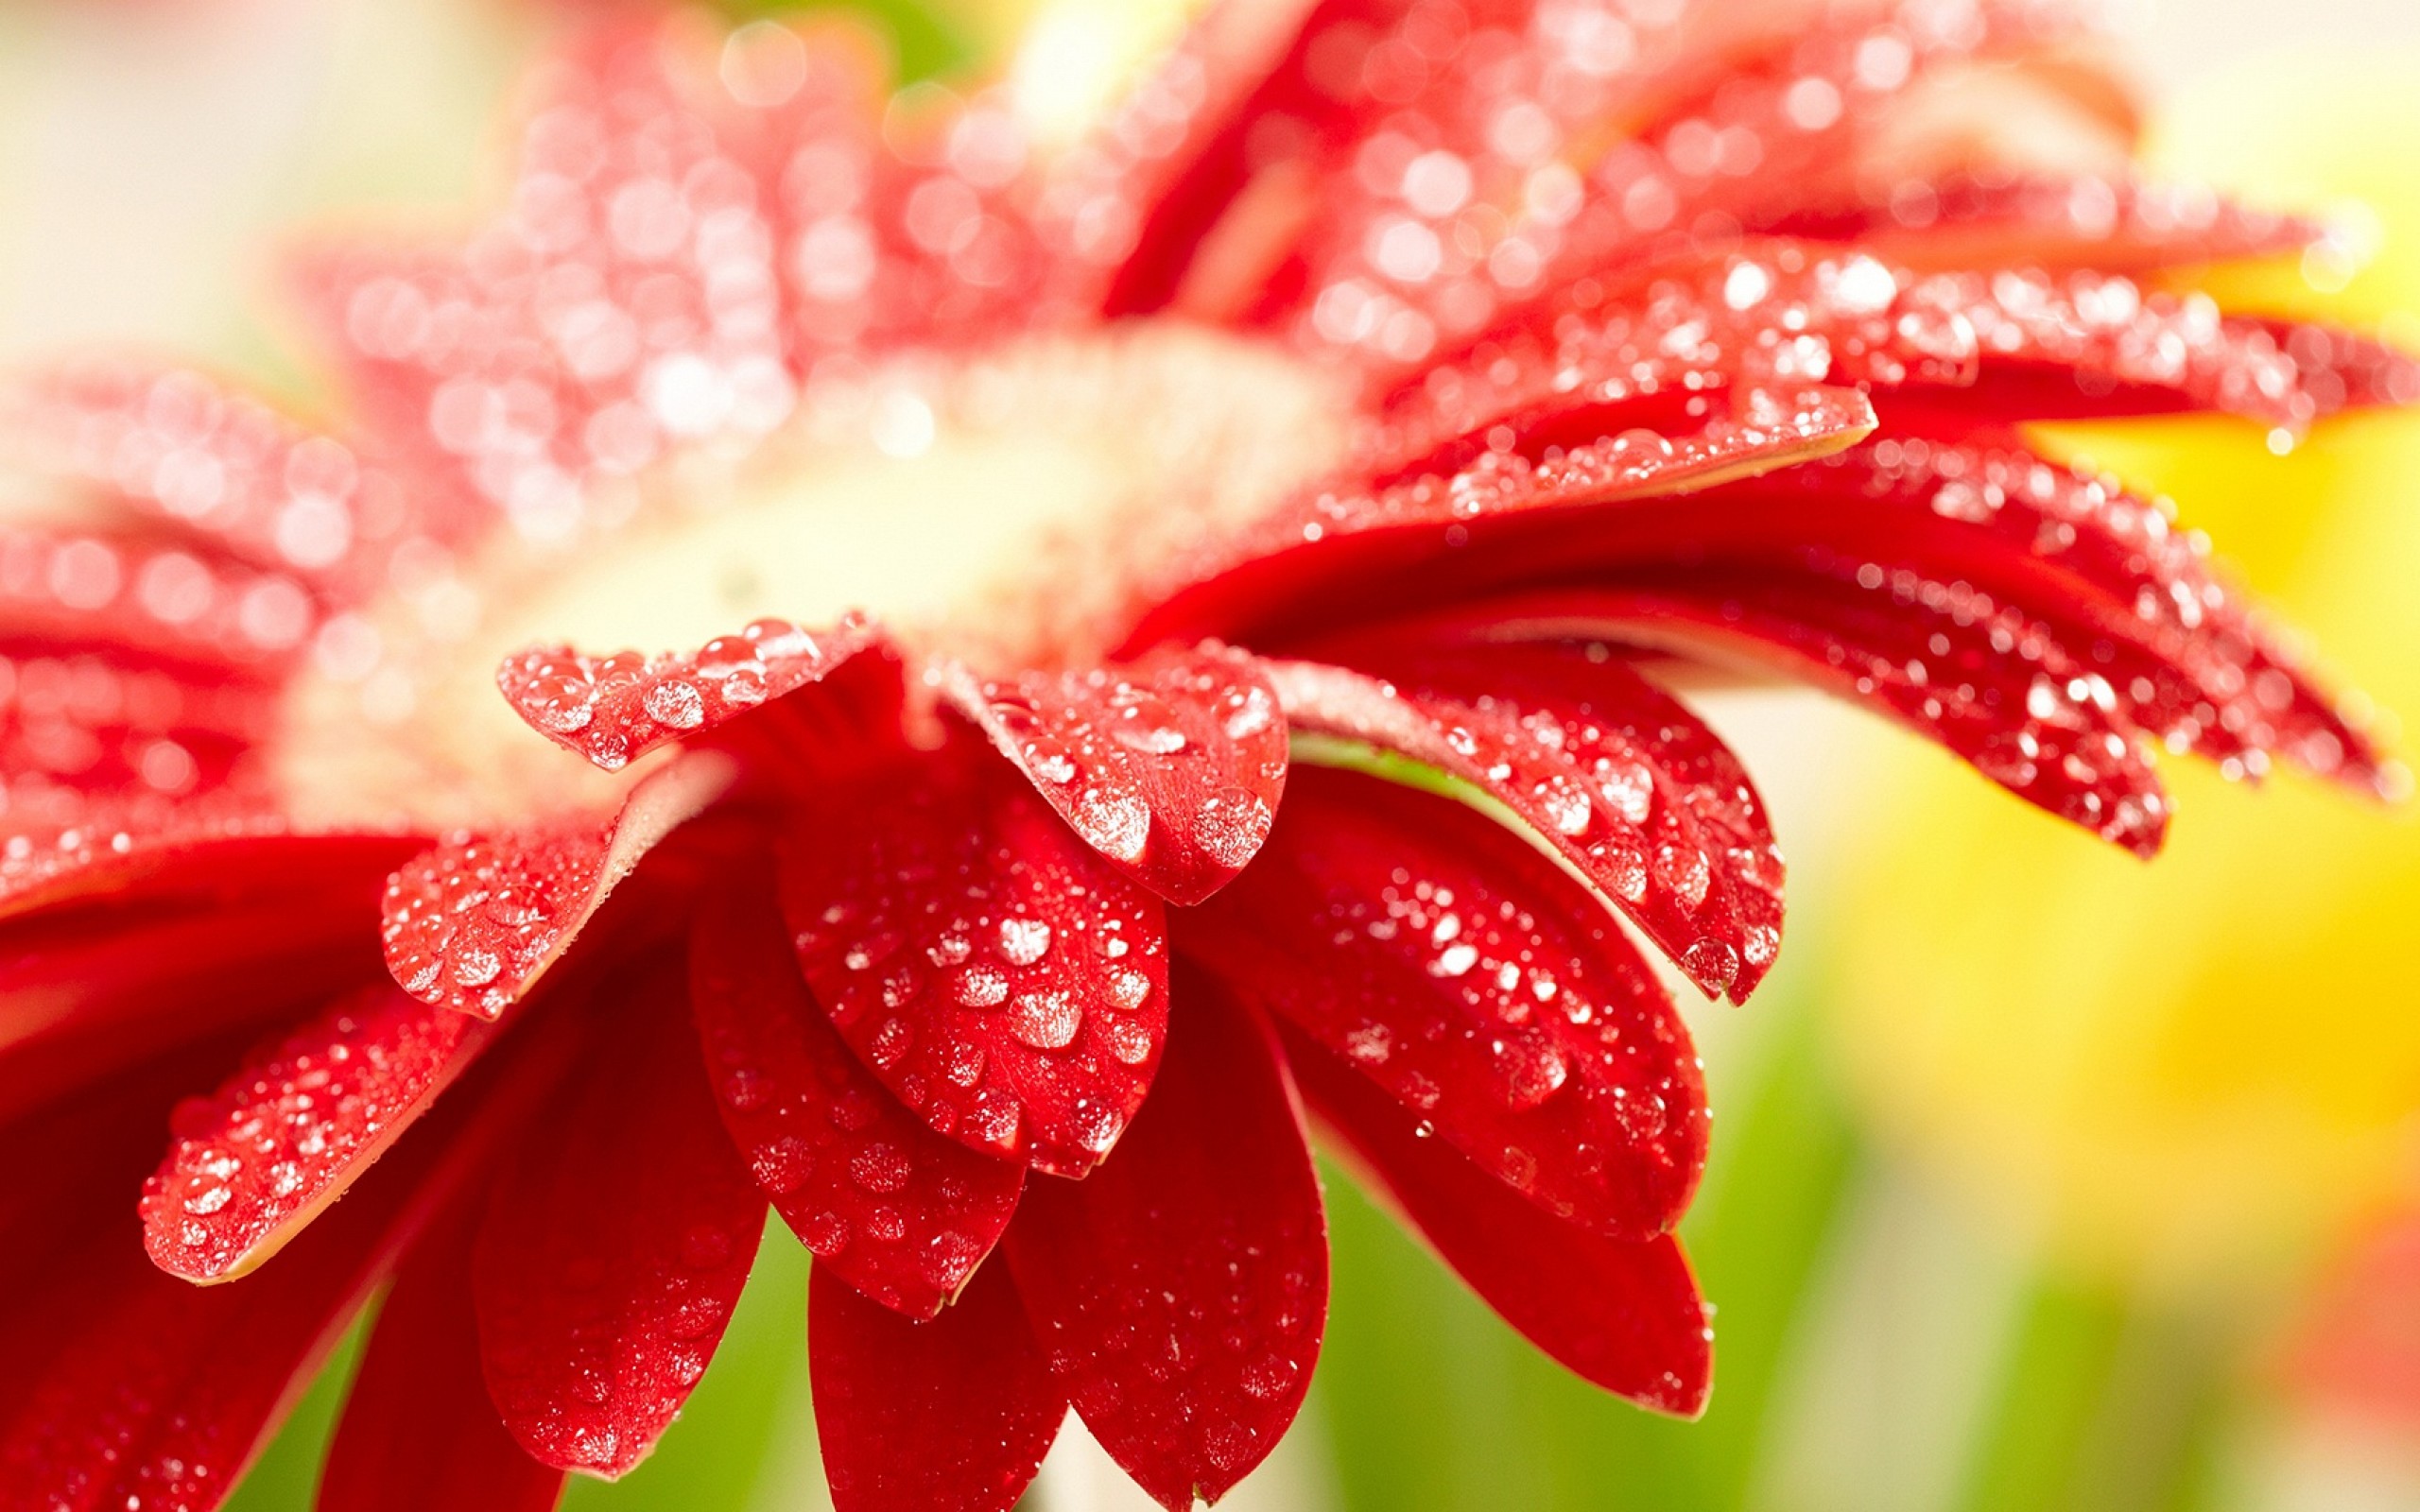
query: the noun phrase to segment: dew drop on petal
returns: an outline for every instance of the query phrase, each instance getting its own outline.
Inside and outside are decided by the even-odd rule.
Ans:
[[[704,716],[703,701],[698,690],[688,682],[675,679],[668,679],[652,686],[644,696],[644,706],[649,717],[669,728],[680,730],[695,729],[701,724]]]
[[[1037,963],[1048,950],[1052,936],[1051,925],[1040,919],[1012,918],[1002,920],[998,930],[1000,954],[1006,959],[1020,968]]]
[[[1034,1049],[1060,1050],[1072,1042],[1081,1022],[1081,1009],[1064,990],[1021,994],[1011,1007],[1007,1019],[1009,1030],[1017,1040]]]
[[[984,965],[976,965],[959,971],[952,981],[952,995],[961,1005],[979,1008],[994,1007],[1006,1001],[1009,993],[1008,978],[996,969]]]
[[[910,1175],[910,1160],[897,1146],[876,1141],[864,1146],[852,1158],[849,1168],[852,1180],[866,1191],[883,1194],[896,1193],[907,1185]]]
[[[1087,791],[1076,803],[1073,825],[1086,842],[1112,858],[1131,863],[1141,858],[1149,836],[1150,810],[1142,800],[1131,795],[1111,793],[1097,787]]]
[[[1268,804],[1258,795],[1239,786],[1229,786],[1206,800],[1195,816],[1194,833],[1197,843],[1219,865],[1239,869],[1251,860],[1268,836],[1274,817]]]

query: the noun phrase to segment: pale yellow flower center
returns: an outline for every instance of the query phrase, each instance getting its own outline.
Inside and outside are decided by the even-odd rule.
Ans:
[[[783,429],[745,448],[697,447],[598,493],[589,511],[622,523],[543,546],[504,528],[479,551],[433,568],[336,631],[288,698],[278,776],[300,815],[319,823],[400,817],[423,824],[492,824],[608,799],[632,776],[606,777],[526,728],[495,690],[494,670],[509,654],[535,644],[568,644],[591,653],[686,651],[769,615],[813,627],[858,609],[913,651],[946,651],[990,670],[1085,662],[1110,651],[1135,609],[1138,591],[1206,537],[1234,529],[1340,465],[1349,443],[1349,408],[1340,384],[1270,346],[1173,322],[1138,322],[1083,337],[1033,339],[958,361],[908,361],[806,397]]]

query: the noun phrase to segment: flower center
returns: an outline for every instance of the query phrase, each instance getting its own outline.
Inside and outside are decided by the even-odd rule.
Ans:
[[[783,428],[737,452],[705,442],[592,494],[587,513],[619,521],[568,541],[536,542],[504,527],[455,561],[436,563],[321,637],[321,654],[289,696],[282,778],[301,816],[330,823],[397,817],[437,825],[489,823],[606,797],[628,781],[569,770],[571,759],[524,728],[495,690],[494,670],[509,654],[538,644],[594,650],[685,651],[763,616],[816,627],[859,609],[914,652],[947,652],[993,671],[1098,659],[1120,640],[1149,588],[1188,547],[1245,524],[1342,460],[1350,415],[1340,385],[1272,347],[1171,322],[1140,322],[1080,338],[1035,338],[957,360],[917,359],[811,385]]]

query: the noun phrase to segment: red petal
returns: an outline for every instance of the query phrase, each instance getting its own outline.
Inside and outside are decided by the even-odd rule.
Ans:
[[[2092,478],[2045,464],[1997,431],[1968,444],[1892,438],[1807,465],[1725,485],[1686,500],[1646,500],[1540,517],[1475,518],[1449,552],[1420,541],[1373,541],[1357,557],[1236,575],[1207,586],[1232,618],[1271,620],[1299,639],[1325,625],[1386,617],[1405,602],[1446,606],[1541,584],[1636,583],[1708,559],[1912,573],[1937,584],[1965,583],[2049,628],[2114,688],[2133,719],[2177,748],[2202,748],[2239,772],[2258,773],[2265,749],[2283,749],[2320,771],[2365,786],[2377,782],[2377,753],[2362,734],[2273,650],[2243,605],[2158,511]]]
[[[226,1495],[290,1402],[461,1167],[442,1141],[423,1143],[415,1158],[386,1162],[377,1178],[286,1252],[273,1283],[199,1289],[158,1273],[142,1257],[131,1225],[97,1245],[85,1269],[96,1305],[67,1327],[67,1341],[27,1393],[25,1407],[0,1440],[0,1505],[49,1508],[211,1507]]]
[[[1187,973],[1170,1057],[1150,1100],[1115,1154],[1082,1183],[1036,1181],[1010,1238],[1008,1254],[1041,1347],[1094,1435],[1141,1486],[1171,1510],[1217,1500],[1273,1450],[1307,1391],[1326,1314],[1327,1262],[1323,1211],[1294,1095],[1269,1026],[1205,979]]]
[[[385,431],[456,489],[542,531],[569,534],[600,523],[590,498],[672,449],[705,441],[744,447],[786,423],[797,410],[802,378],[828,352],[973,343],[1030,324],[1045,266],[1016,205],[1026,185],[1022,127],[993,100],[885,113],[884,57],[853,27],[828,27],[769,71],[745,35],[723,64],[720,36],[683,18],[666,26],[648,12],[592,31],[549,68],[525,123],[509,204],[458,255],[404,257],[378,246],[316,260],[305,287]]]
[[[1488,1305],[1545,1352],[1593,1383],[1656,1410],[1690,1417],[1703,1412],[1711,1384],[1711,1332],[1706,1310],[1677,1240],[1667,1234],[1630,1244],[1587,1233],[1540,1211],[1434,1139],[1422,1139],[1412,1119],[1326,1052],[1289,1033],[1288,1058],[1317,1116],[1351,1146],[1381,1190]]]
[[[159,1134],[175,1102],[200,1076],[233,1063],[244,1051],[243,1038],[224,1037],[118,1068],[107,1081],[0,1125],[0,1167],[15,1174],[0,1192],[0,1234],[40,1239],[0,1246],[0,1355],[11,1367],[0,1373],[0,1428],[10,1423],[61,1349],[119,1288],[158,1275],[137,1260],[141,1239],[128,1197],[158,1157]]]
[[[981,679],[956,664],[945,671],[942,690],[1028,777],[1085,841],[1129,874],[1175,903],[1196,903],[1233,879],[1264,842],[1283,790],[1288,741],[1272,690],[1249,659],[1217,647],[1190,651],[1165,649],[1130,667],[1056,674],[1028,672],[1012,682]]]
[[[1694,716],[1624,665],[1568,647],[1506,642],[1454,649],[1400,630],[1372,635],[1341,654],[1389,678],[1389,682],[1310,662],[1270,663],[1289,721],[1303,730],[1369,742],[1460,776],[1505,804],[1713,995],[1743,1001],[1774,959],[1780,941],[1782,865],[1760,801],[1737,761]]]
[[[698,752],[654,773],[631,793],[617,816],[601,827],[585,820],[488,837],[462,833],[415,857],[389,879],[383,906],[383,932],[388,968],[404,989],[422,1000],[487,1020],[498,1018],[566,951],[580,929],[654,847],[713,801],[732,781],[732,763],[714,753]]]
[[[1167,1012],[1164,915],[1158,899],[1098,858],[989,747],[960,738],[940,752],[836,793],[794,820],[781,850],[782,902],[806,981],[859,1059],[932,1128],[980,1152],[1079,1176],[1105,1157],[1141,1104],[1160,1057]]]
[[[178,1108],[170,1151],[145,1188],[141,1205],[147,1248],[161,1269],[196,1281],[229,1281],[256,1268],[311,1222],[389,1148],[484,1047],[491,1031],[478,1022],[413,1001],[388,985],[349,995],[277,1044],[255,1054],[209,1098]]]
[[[1923,269],[2095,268],[2107,272],[2141,273],[2295,251],[2323,239],[2322,228],[2300,218],[2263,213],[2218,197],[2206,188],[2088,175],[1952,176],[1919,186],[1930,217],[1918,228],[1904,223],[1892,201],[1909,208],[1910,185],[1894,182],[1884,192],[1838,208],[1796,208],[1755,229],[1784,235],[1854,243],[1895,263]]]
[[[1065,1416],[1066,1401],[1035,1345],[1015,1288],[1000,1264],[979,1269],[956,1304],[930,1321],[914,1321],[868,1300],[820,1263],[809,1278],[808,1337],[816,1429],[836,1512],[902,1512],[942,1507],[954,1512],[1008,1512],[1031,1480]]]
[[[476,1202],[460,1202],[412,1248],[384,1303],[328,1456],[315,1507],[322,1512],[550,1512],[562,1494],[564,1473],[529,1458],[505,1429],[482,1379],[470,1273]]]
[[[1518,450],[1484,450],[1444,477],[1425,474],[1369,491],[1322,492],[1271,514],[1192,564],[1127,638],[1129,648],[1214,635],[1268,644],[1270,637],[1400,607],[1404,600],[1386,591],[1400,576],[1426,568],[1459,577],[1466,564],[1463,548],[1478,532],[1513,524],[1554,533],[1581,516],[1790,466],[1853,445],[1876,423],[1869,401],[1858,390],[1806,387],[1787,391],[1746,389],[1730,394],[1728,413],[1692,412],[1688,399],[1624,390],[1599,404],[1544,417],[1554,424],[1533,438],[1545,448],[1535,459]],[[1676,425],[1672,433],[1633,428],[1643,417]]]
[[[218,900],[133,895],[124,904],[57,910],[13,920],[0,931],[0,1119],[141,1059],[231,1033],[250,1038],[316,1008],[338,992],[379,979],[373,929],[376,853],[356,854],[343,867],[296,846],[294,886],[264,891],[234,888]]]
[[[1974,327],[1984,356],[1979,380],[1969,395],[1938,400],[1953,409],[1981,408],[1997,416],[2040,420],[2215,408],[2292,430],[2304,428],[2322,413],[2317,399],[2302,387],[2300,370],[2269,331],[2256,323],[2225,321],[2205,295],[2147,291],[2124,277],[2082,270],[2056,277],[2037,271],[1944,275],[1928,282]]]
[[[212,559],[190,543],[121,529],[64,534],[40,527],[0,526],[0,636],[55,649],[111,647],[170,661],[220,676],[270,677],[286,668],[306,646],[322,612],[320,605],[293,576]]]
[[[406,482],[333,438],[314,433],[256,399],[200,373],[105,359],[52,374],[18,393],[9,420],[49,470],[101,485],[164,525],[202,537],[205,556],[228,555],[268,572],[299,576],[337,599],[358,599],[381,587],[378,576],[398,547],[418,536],[453,540],[470,524],[459,499],[417,478]],[[241,599],[236,581],[219,568],[216,592],[209,575],[173,566],[174,578],[141,595],[147,602],[175,609],[181,625],[228,613]]]
[[[767,877],[737,879],[702,901],[690,938],[691,999],[725,1126],[748,1160],[758,1184],[824,1268],[886,1306],[911,1316],[930,1317],[954,1297],[1006,1229],[1025,1183],[1023,1165],[986,1158],[933,1132],[860,1065],[806,989]]]
[[[1868,255],[1789,243],[1753,241],[1717,255],[1699,250],[1562,287],[1525,305],[1472,341],[1407,375],[1386,404],[1389,449],[1421,456],[1431,472],[1463,466],[1491,445],[1491,427],[1508,424],[1516,449],[1535,460],[1547,438],[1528,438],[1544,417],[1582,413],[1625,396],[1661,404],[1617,424],[1577,430],[1568,417],[1554,420],[1551,439],[1584,444],[1632,423],[1676,434],[1707,409],[1706,387],[1788,388],[1819,383],[1895,386],[1916,379],[1947,386],[1972,383],[1979,355],[1975,332],[1941,289],[1895,273]],[[1440,438],[1459,438],[1451,450],[1435,449]]]
[[[1559,237],[1566,278],[1650,239],[1713,226],[1768,224],[1792,209],[1851,199],[1866,182],[1919,186],[1966,171],[2004,176],[2029,168],[2092,169],[2127,151],[2140,128],[2139,113],[2120,85],[2083,58],[2094,42],[2080,7],[1988,4],[1972,8],[1951,27],[1912,26],[1880,7],[1843,8],[1827,19],[1789,5],[1763,10],[1770,30],[1753,52],[1714,59],[1691,95],[1674,95],[1646,127],[1620,135],[1591,172],[1590,195]],[[1878,55],[1904,64],[1877,77],[1868,61]],[[2031,132],[2048,113],[2057,115],[2048,132]]]
[[[2420,402],[2420,360],[2382,343],[2341,330],[2300,322],[2238,318],[2230,323],[2263,328],[2297,366],[2304,390],[2311,396],[2322,417],[2348,408],[2385,405],[2402,406]]]
[[[420,845],[408,836],[375,834],[312,834],[293,833],[285,820],[266,811],[236,816],[180,805],[145,816],[152,822],[129,828],[66,826],[50,834],[46,845],[29,840],[23,857],[0,853],[0,921],[97,897],[119,902],[215,899],[262,890],[264,884],[344,893],[360,873],[382,877]]]
[[[1234,887],[1176,919],[1185,957],[1350,1060],[1481,1166],[1549,1211],[1614,1238],[1643,1239],[1669,1228],[1685,1208],[1703,1164],[1707,1127],[1702,1079],[1685,1027],[1607,910],[1518,834],[1451,800],[1350,773],[1302,767],[1266,854]]]
[[[527,650],[509,660],[498,672],[499,687],[514,709],[534,730],[608,771],[617,771],[648,750],[715,728],[823,679],[838,666],[879,643],[879,635],[854,615],[817,635],[780,620],[756,620],[736,636],[716,638],[695,654],[647,657],[630,650],[596,659],[563,646]]]
[[[532,1455],[548,1464],[615,1479],[648,1455],[705,1369],[750,1272],[766,1207],[721,1128],[680,1003],[684,984],[676,964],[658,960],[625,976],[619,1000],[584,1005],[601,1015],[589,1057],[498,1178],[472,1266],[486,1381],[509,1430]]]
[[[9,702],[0,709],[0,771],[9,774],[10,829],[22,828],[37,788],[153,802],[192,801],[233,788],[256,795],[264,785],[252,750],[268,736],[276,714],[274,693],[251,678],[115,648],[78,651],[72,643],[39,643],[40,654],[12,657]]]
[[[1632,641],[1764,662],[1869,706],[1935,740],[2019,797],[2146,857],[2157,853],[2169,810],[2124,699],[2067,651],[2050,630],[1965,587],[1920,580],[1912,574],[1829,575],[1740,566],[1654,574],[1650,586],[1555,596],[1553,612],[1539,602],[1542,619],[1568,615]]]
[[[1668,522],[1670,536],[1640,555],[1668,557],[1671,538],[1685,539],[1694,556],[1772,556],[1772,542],[1786,536],[1821,548],[1824,572],[1907,569],[1942,584],[1966,582],[2049,627],[2116,690],[2135,720],[2177,749],[2197,749],[2257,774],[2262,751],[2283,750],[2320,774],[2375,787],[2381,759],[2370,742],[2272,645],[2245,596],[2160,509],[2095,478],[2047,463],[2009,438],[1988,434],[1973,442],[1884,441],[1762,484],[1723,490],[1694,520]]]

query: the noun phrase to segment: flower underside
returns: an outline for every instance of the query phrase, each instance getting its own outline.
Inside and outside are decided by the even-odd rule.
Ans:
[[[215,1504],[358,1304],[390,1286],[324,1481],[330,1507],[546,1506],[567,1469],[615,1477],[648,1452],[712,1357],[769,1206],[813,1252],[810,1354],[826,1472],[842,1509],[1011,1505],[1069,1410],[1165,1505],[1219,1495],[1269,1452],[1303,1400],[1326,1313],[1326,1252],[1309,1124],[1512,1325],[1584,1378],[1663,1412],[1699,1411],[1712,1366],[1705,1311],[1672,1232],[1703,1169],[1710,1123],[1698,1059],[1652,957],[1710,996],[1749,997],[1782,944],[1781,853],[1747,772],[1659,677],[1672,658],[1805,679],[1928,736],[2023,799],[2148,856],[2169,819],[2154,750],[2391,789],[2396,772],[2294,662],[2170,507],[2036,455],[2024,421],[2223,410],[2290,442],[2339,409],[2420,398],[2410,362],[2351,335],[2222,314],[2179,270],[2303,248],[2316,230],[2130,177],[2133,107],[2054,8],[1336,4],[1216,12],[1088,136],[1049,150],[1004,88],[893,110],[849,38],[608,27],[548,77],[508,209],[463,249],[320,249],[301,276],[351,386],[358,424],[323,436],[199,375],[95,362],[14,390],[9,433],[43,476],[0,535],[0,1161],[41,1175],[1,1196],[0,1335],[0,1486],[13,1505]]]

